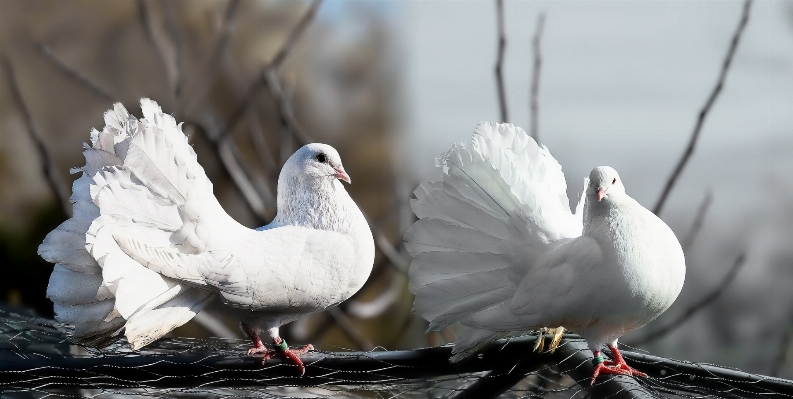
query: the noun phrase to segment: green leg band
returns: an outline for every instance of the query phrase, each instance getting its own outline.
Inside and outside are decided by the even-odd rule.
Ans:
[[[274,344],[276,350],[278,350],[282,352],[286,351],[288,349],[288,345],[286,341],[282,339],[280,344]]]
[[[603,363],[604,362],[604,358],[602,355],[598,355],[600,356],[597,356],[592,359],[592,363],[595,367],[599,364]]]

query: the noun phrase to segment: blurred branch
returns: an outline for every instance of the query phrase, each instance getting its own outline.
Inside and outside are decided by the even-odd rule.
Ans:
[[[178,26],[176,13],[174,7],[175,1],[164,1],[166,27],[172,39],[175,49],[175,63],[176,79],[173,87],[175,96],[177,100],[180,99],[184,82],[184,39]],[[176,105],[178,108],[180,101],[176,101]]]
[[[139,12],[140,20],[148,39],[156,51],[163,68],[165,69],[170,86],[175,98],[178,97],[179,87],[180,82],[179,71],[177,67],[177,54],[169,48],[168,44],[160,40],[154,29],[154,20],[147,0],[137,0]],[[164,2],[163,7],[172,7],[171,2]]]
[[[220,134],[221,129],[217,118],[211,118],[213,119],[202,125],[191,123],[187,127],[200,127],[214,147],[225,169],[229,174],[245,200],[256,217],[258,223],[263,224],[268,220],[264,201],[256,190],[250,179],[245,172],[240,162],[239,150],[229,136]]]
[[[376,227],[372,226],[371,229],[376,245],[391,262],[393,264],[402,272],[407,273],[410,265],[410,259],[400,253],[385,235]]]
[[[361,350],[368,351],[372,350],[374,346],[366,337],[361,334],[346,314],[336,306],[326,309],[326,311],[336,323],[345,333]]]
[[[40,42],[37,47],[40,53],[48,60],[60,70],[70,77],[89,89],[96,94],[113,103],[120,101],[106,90],[67,64],[62,60],[46,45]]]
[[[769,375],[778,377],[782,368],[787,362],[789,358],[789,347],[793,339],[793,323],[786,331],[782,338],[781,342],[777,351],[777,356],[772,364],[771,369]]]
[[[508,122],[508,111],[506,95],[503,76],[503,62],[506,45],[506,39],[504,21],[504,9],[503,0],[496,0],[497,14],[498,43],[497,58],[495,68],[496,81],[499,100],[501,121],[500,122],[504,123]]]
[[[703,201],[698,210],[691,228],[681,244],[684,253],[688,253],[697,235],[699,234],[709,207],[712,202],[712,191],[708,190]]]
[[[540,13],[538,17],[536,31],[532,43],[534,65],[532,77],[530,96],[530,109],[531,119],[530,132],[531,136],[535,141],[539,142],[539,132],[538,121],[539,115],[538,111],[539,103],[539,82],[542,62],[541,51],[541,40],[543,32],[545,20],[545,13]]]
[[[290,133],[300,146],[313,142],[309,136],[302,128],[294,116],[290,102],[284,94],[280,81],[277,76],[275,70],[267,67],[264,72],[263,70],[265,85],[276,102],[281,123]]]
[[[351,299],[347,301],[346,309],[349,314],[355,317],[366,319],[377,317],[381,315],[392,305],[399,299],[404,289],[404,281],[402,275],[397,275],[390,279],[391,283],[388,289],[382,292],[379,296],[372,300],[367,302],[363,302],[356,299]]]
[[[715,289],[690,307],[678,317],[665,325],[665,326],[651,333],[631,345],[641,345],[653,342],[665,336],[678,328],[698,312],[708,306],[720,296],[730,285],[745,262],[745,254],[741,254],[735,261],[731,268],[720,283]]]
[[[705,120],[711,108],[722,90],[730,67],[739,42],[742,35],[748,22],[750,14],[750,10],[753,0],[745,0],[742,15],[733,37],[729,48],[725,58],[716,84],[709,96],[705,104],[698,114],[698,118],[687,147],[668,180],[660,197],[652,212],[659,216],[667,199],[679,176],[693,153],[696,143],[698,139]]]
[[[266,87],[270,87],[269,76],[272,69],[278,70],[282,64],[291,52],[294,46],[305,31],[315,16],[318,8],[321,4],[322,0],[314,0],[288,36],[287,39],[278,51],[271,62],[263,67],[259,76],[251,86],[246,96],[238,107],[229,119],[228,126],[229,131],[233,131],[238,123],[243,117],[258,94],[260,90]],[[271,93],[278,103],[279,100],[272,88],[270,88]],[[276,91],[280,92],[280,84],[278,84],[279,89]],[[277,77],[274,73],[272,77]]]
[[[47,180],[49,186],[59,203],[63,213],[67,218],[72,216],[72,207],[69,198],[69,190],[58,174],[53,159],[44,142],[43,136],[35,124],[29,109],[25,102],[11,62],[4,55],[1,60],[11,92],[13,100],[22,114],[24,121],[27,126],[28,132],[35,145],[39,155],[42,170]]]
[[[314,0],[310,5],[296,25],[290,32],[286,40],[271,61],[268,67],[278,70],[292,50],[294,46],[310,24],[316,14],[318,9],[322,2],[322,0]]]
[[[192,320],[203,327],[210,332],[213,336],[226,339],[236,339],[240,338],[239,334],[230,329],[217,318],[213,315],[208,310],[204,309],[195,315]]]
[[[191,94],[187,98],[188,102],[184,108],[186,112],[192,111],[193,107],[201,103],[204,99],[211,86],[223,55],[228,47],[234,28],[234,18],[240,2],[239,0],[229,0],[224,14],[223,23],[220,30],[219,36],[211,53],[209,60],[204,68],[201,78],[196,81],[196,85],[192,86]]]

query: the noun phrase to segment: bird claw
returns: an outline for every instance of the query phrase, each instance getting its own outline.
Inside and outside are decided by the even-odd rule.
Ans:
[[[601,374],[617,374],[644,377],[648,377],[648,375],[633,368],[623,362],[606,361],[596,366],[591,379],[591,385],[594,385],[597,377]]]
[[[283,351],[277,350],[272,350],[267,348],[263,345],[254,347],[248,350],[248,355],[251,356],[257,354],[263,354],[262,365],[266,364],[269,360],[278,355],[282,357],[285,363],[290,363],[295,366],[297,366],[300,372],[300,378],[305,374],[305,367],[302,361],[299,357],[314,349],[313,345],[309,344],[302,347],[291,349],[287,349]]]

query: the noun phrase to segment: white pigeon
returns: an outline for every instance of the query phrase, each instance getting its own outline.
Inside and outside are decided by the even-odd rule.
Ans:
[[[324,310],[349,298],[362,287],[371,272],[374,256],[374,242],[366,220],[339,180],[350,182],[336,150],[325,144],[306,144],[288,159],[278,178],[277,215],[271,223],[254,231],[234,221],[222,208],[213,193],[212,186],[180,127],[170,115],[164,114],[154,101],[141,99],[144,118],[137,120],[119,103],[105,113],[105,129],[91,132],[92,146],[85,145],[86,166],[72,172],[82,171],[82,176],[73,183],[74,216],[50,233],[38,249],[41,256],[55,265],[47,290],[58,320],[74,327],[71,338],[81,343],[98,346],[112,342],[124,334],[134,349],[143,347],[188,321],[218,295],[231,313],[238,316],[255,346],[248,353],[264,353],[266,359],[278,352],[305,371],[298,356],[312,347],[292,350],[279,335],[279,327],[308,313]],[[277,352],[267,350],[259,337],[266,331],[275,343]]]
[[[467,327],[455,344],[452,361],[458,361],[510,332],[529,331],[551,326],[563,326],[585,337],[593,352],[595,369],[591,382],[601,373],[644,375],[626,364],[617,347],[618,338],[661,315],[675,300],[682,288],[685,276],[685,262],[682,249],[673,232],[663,221],[626,194],[622,180],[613,168],[605,166],[596,167],[585,182],[585,190],[574,214],[570,211],[565,180],[559,164],[544,146],[540,146],[521,129],[510,124],[482,123],[477,127],[471,142],[457,144],[439,158],[437,166],[443,170],[442,181],[424,182],[416,189],[412,207],[419,220],[405,233],[405,244],[414,259],[410,268],[409,289],[415,294],[414,311],[430,322],[429,330],[439,330],[457,321]],[[599,350],[608,345],[615,360],[604,362]]]

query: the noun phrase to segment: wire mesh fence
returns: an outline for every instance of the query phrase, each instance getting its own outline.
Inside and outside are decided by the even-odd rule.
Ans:
[[[151,396],[156,397],[209,397],[320,398],[328,397],[419,398],[461,398],[516,397],[581,398],[675,397],[772,398],[793,396],[793,381],[746,373],[734,369],[662,358],[639,352],[622,351],[626,359],[650,377],[636,379],[623,376],[601,377],[594,386],[588,385],[592,370],[591,353],[583,339],[567,334],[557,351],[538,353],[532,351],[538,335],[528,335],[495,342],[478,355],[457,363],[449,363],[450,346],[401,351],[337,352],[315,351],[304,356],[306,375],[299,378],[296,368],[274,359],[263,363],[261,358],[244,355],[249,343],[241,340],[209,339],[164,339],[141,351],[132,351],[122,342],[100,350],[71,345],[60,326],[53,321],[0,310],[0,388],[3,398]]]

